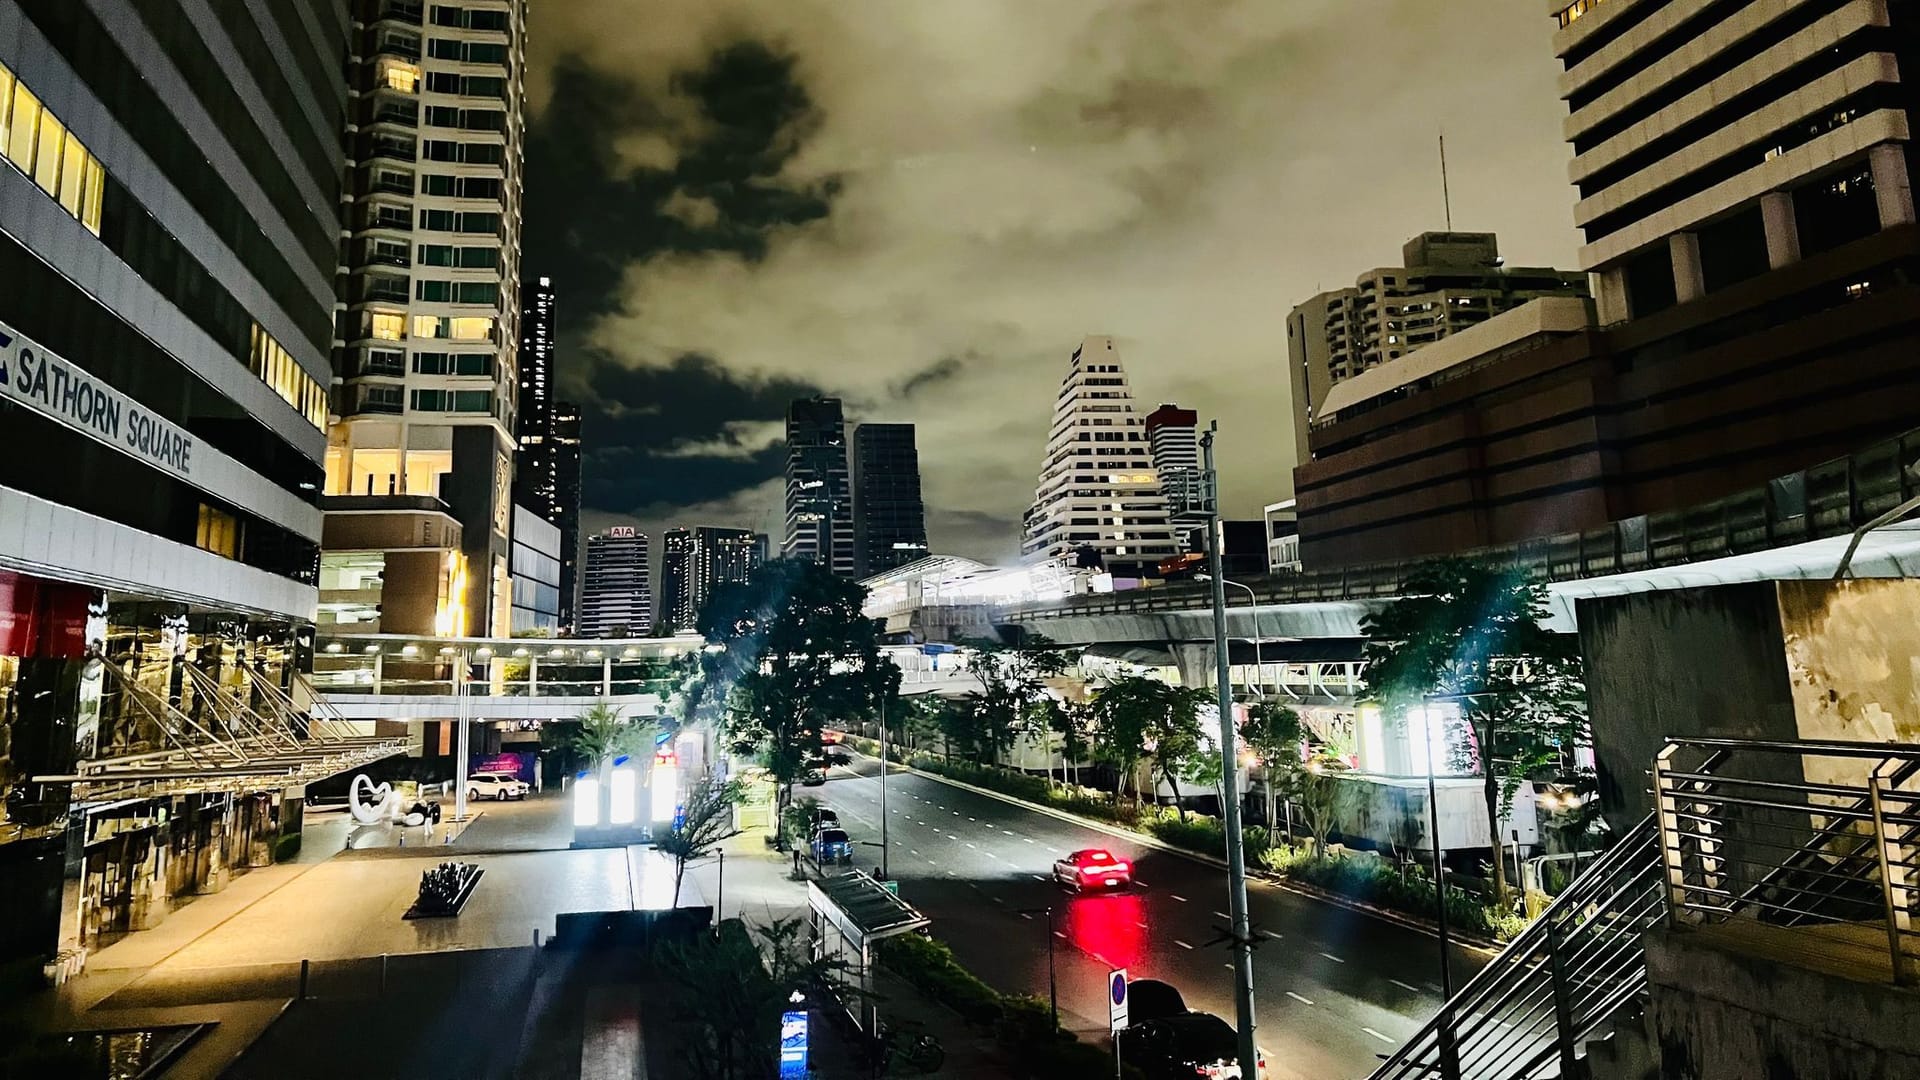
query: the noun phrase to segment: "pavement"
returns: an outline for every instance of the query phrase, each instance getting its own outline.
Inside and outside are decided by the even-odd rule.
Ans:
[[[961,963],[1001,991],[1048,996],[1047,943],[1053,941],[1062,1026],[1097,1037],[1108,1029],[1105,992],[1109,970],[1165,980],[1180,989],[1190,1007],[1234,1020],[1231,958],[1222,934],[1228,923],[1226,874],[1219,868],[897,768],[888,777],[889,871],[901,882],[900,895],[933,919],[932,934],[949,945]],[[1252,926],[1264,942],[1253,954],[1257,1037],[1274,1078],[1361,1077],[1421,1026],[1441,1005],[1438,943],[1425,933],[1256,880],[1248,885]],[[835,808],[855,841],[880,840],[879,762],[858,756],[850,767],[834,767],[826,784],[805,793]],[[1137,886],[1120,894],[1076,896],[1051,881],[1052,861],[1082,848],[1103,848],[1134,864]],[[1451,954],[1455,983],[1463,982],[1487,961],[1483,954],[1459,947]],[[856,847],[856,861],[868,866],[879,858],[874,847]]]
[[[359,826],[339,812],[314,811],[303,825],[303,848],[295,860],[238,874],[222,892],[191,898],[154,929],[135,933],[94,952],[80,977],[8,1010],[37,1030],[99,1030],[193,1022],[213,1024],[169,1072],[169,1076],[298,1075],[299,1047],[366,1016],[387,1016],[395,1006],[370,1003],[401,994],[400,1013],[437,1026],[453,1021],[411,1007],[444,996],[434,972],[459,971],[445,992],[518,999],[530,1018],[545,982],[519,971],[537,932],[550,935],[558,913],[674,907],[672,861],[644,847],[572,850],[569,805],[559,792],[549,792],[521,802],[481,804],[462,830]],[[689,866],[677,906],[710,905],[757,925],[806,915],[805,885],[791,878],[791,858],[767,847],[758,831],[730,837],[716,855]],[[940,1037],[949,1057],[937,1076],[989,1077],[1003,1074],[991,1057],[991,1038],[889,974],[879,987],[890,1022]],[[582,1058],[562,1054],[539,1075],[612,1075],[618,1065],[631,988],[595,1000],[611,1024],[612,1044],[582,1025],[572,999],[558,1037],[584,1049]],[[451,857],[480,864],[486,875],[458,918],[403,921],[423,869]],[[382,1021],[361,1032],[404,1059],[408,1025]],[[457,1041],[486,1046],[491,1014],[469,1009]],[[556,1035],[529,1029],[516,1040],[500,1030],[498,1041],[551,1051]],[[860,1070],[831,1066],[832,1036],[824,1037],[822,1077],[860,1076]],[[303,961],[312,1001],[288,1005],[300,993]],[[580,961],[567,961],[557,971],[577,981]],[[488,969],[477,981],[474,964]]]

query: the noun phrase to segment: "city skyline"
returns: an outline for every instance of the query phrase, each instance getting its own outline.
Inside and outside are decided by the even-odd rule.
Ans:
[[[989,8],[966,34],[902,11],[875,12],[861,29],[833,10],[786,13],[745,3],[683,9],[640,41],[598,33],[620,5],[590,2],[537,10],[530,50],[530,152],[552,166],[529,174],[529,261],[567,285],[560,395],[588,402],[589,455],[584,530],[626,523],[658,533],[678,521],[718,521],[777,533],[785,403],[818,393],[842,398],[849,424],[875,418],[916,424],[931,549],[1002,561],[1015,557],[1060,356],[1087,333],[1115,334],[1142,401],[1176,400],[1221,423],[1222,483],[1229,512],[1246,517],[1289,493],[1292,460],[1283,322],[1288,307],[1351,278],[1421,232],[1446,228],[1435,136],[1446,130],[1454,227],[1498,233],[1513,264],[1573,266],[1577,242],[1547,18],[1525,0],[1501,0],[1463,19],[1407,2],[1357,21],[1332,4],[1225,3],[1191,19],[1132,5],[1012,13]],[[987,84],[969,81],[983,40],[1013,37],[1033,47],[991,56]],[[726,107],[747,95],[769,105],[747,116]],[[931,99],[947,127],[923,130]]]

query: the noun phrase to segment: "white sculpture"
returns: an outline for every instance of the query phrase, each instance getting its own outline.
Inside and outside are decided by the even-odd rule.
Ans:
[[[363,825],[397,822],[409,826],[420,826],[428,823],[432,812],[424,802],[416,802],[412,808],[403,813],[403,796],[392,788],[391,784],[383,781],[376,786],[366,774],[357,774],[351,782],[348,802],[350,811],[355,821]]]

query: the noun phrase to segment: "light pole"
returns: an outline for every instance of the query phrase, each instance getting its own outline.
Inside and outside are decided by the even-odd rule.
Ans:
[[[1436,911],[1443,1001],[1437,1027],[1437,1037],[1443,1080],[1459,1080],[1461,1075],[1450,1014],[1453,992],[1449,961],[1450,935],[1445,896],[1444,869],[1440,837],[1434,759],[1433,707],[1429,701],[1422,709],[1429,804],[1429,823],[1433,873],[1436,892]]]
[[[1019,913],[1027,915],[1044,914],[1046,918],[1046,933],[1049,987],[1050,1013],[1053,1025],[1057,1030],[1059,1026],[1054,943],[1055,939],[1054,906],[1041,908],[1020,909]]]
[[[888,857],[889,852],[888,831],[887,776],[889,769],[888,744],[888,729],[884,697],[882,697],[879,708],[880,722],[880,763],[881,767],[880,778],[881,828],[882,833],[881,876],[883,881],[890,880]]]
[[[470,740],[467,693],[467,655],[463,648],[454,654],[450,663],[455,692],[457,721],[456,802],[454,818],[455,822],[465,822],[467,815],[467,793]]]
[[[1222,779],[1223,822],[1229,868],[1229,903],[1237,1017],[1238,1051],[1242,1077],[1259,1076],[1253,997],[1252,946],[1247,896],[1244,845],[1238,801],[1232,693],[1225,619],[1225,598],[1214,447],[1218,424],[1214,421],[1200,439],[1203,455],[1204,515],[1211,577],[1220,747],[1223,768]]]

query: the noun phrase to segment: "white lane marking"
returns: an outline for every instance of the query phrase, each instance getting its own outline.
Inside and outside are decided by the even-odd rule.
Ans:
[[[936,861],[929,858],[926,860],[930,866],[936,866],[938,865]]]
[[[990,849],[984,852],[987,856],[998,860],[1003,858]]]
[[[976,819],[970,816],[966,819],[971,822],[976,820]]]
[[[917,856],[919,855],[918,851],[913,849],[909,849],[910,854]]]
[[[1147,888],[1147,884],[1136,877],[1132,880],[1134,885],[1142,889]]]
[[[1284,935],[1268,930],[1262,930],[1258,932],[1263,936],[1271,940],[1281,940]]]
[[[1175,894],[1168,894],[1175,900],[1181,902],[1187,902],[1185,897]]]
[[[1445,992],[1443,988],[1437,984],[1427,982],[1426,987],[1431,992],[1444,994]]]
[[[1231,920],[1231,916],[1226,913],[1218,911],[1214,911],[1213,914],[1217,917],[1224,919]]]
[[[1020,918],[1031,921],[1033,917],[1030,913],[1020,912]]]
[[[954,811],[952,812],[953,816],[962,816],[958,811]]]
[[[1370,1027],[1363,1026],[1362,1030],[1366,1033],[1384,1042],[1392,1043],[1396,1041],[1388,1036]]]
[[[1042,875],[1037,874],[1033,874],[1032,877],[1037,881],[1046,881],[1050,879]]]
[[[1183,948],[1183,949],[1192,950],[1193,946],[1183,941],[1176,939],[1175,944]]]
[[[1144,921],[1137,921],[1137,925],[1142,929],[1149,928],[1149,924]]]
[[[947,876],[958,876],[955,872],[951,870],[946,871]]]
[[[1031,838],[1023,838],[1025,842],[1030,843],[1036,842]]]
[[[1054,931],[1054,936],[1063,940],[1067,939],[1067,935],[1063,932],[1058,931]]]
[[[1227,963],[1222,965],[1229,970],[1233,970],[1235,966],[1231,963]]]
[[[1390,983],[1410,992],[1418,993],[1422,992],[1418,988],[1409,984],[1396,979],[1390,979]]]
[[[968,848],[978,850],[977,845],[971,842],[967,842],[966,845]]]
[[[1313,1001],[1289,990],[1285,992],[1287,996],[1309,1006],[1314,1005]]]
[[[1325,952],[1321,952],[1318,954],[1334,962],[1343,964],[1347,962],[1342,959],[1330,953]]]

